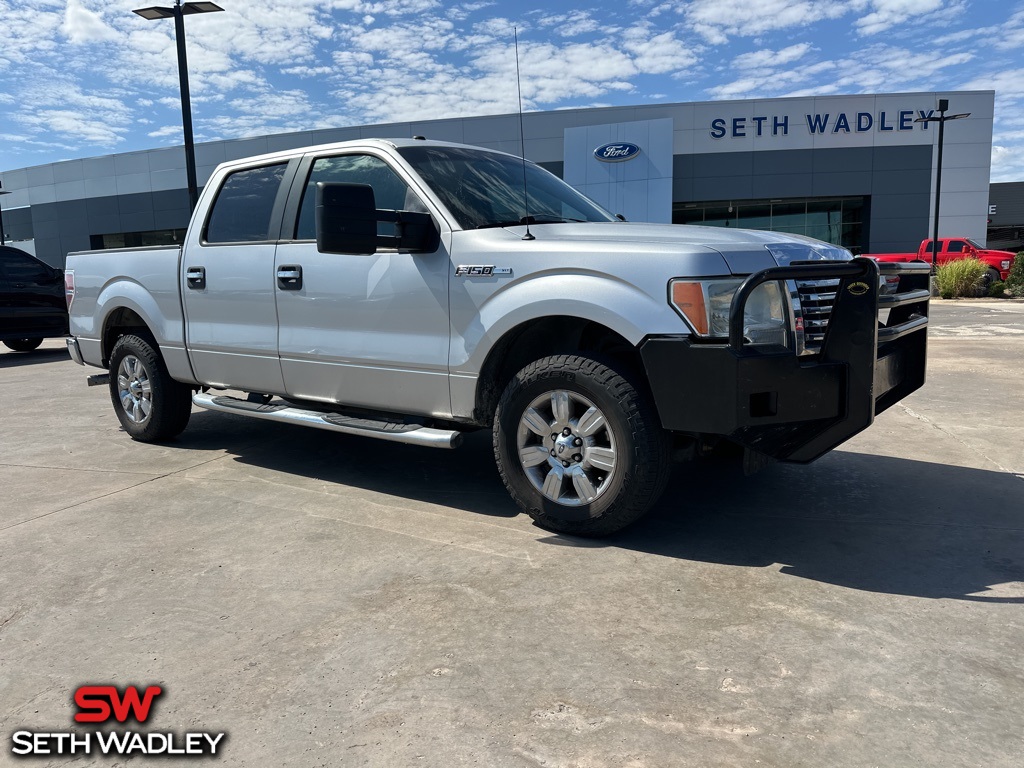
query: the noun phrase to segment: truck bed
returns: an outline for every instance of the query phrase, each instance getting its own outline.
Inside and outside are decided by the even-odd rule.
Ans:
[[[75,292],[69,311],[70,333],[78,339],[83,359],[86,364],[103,368],[110,350],[102,336],[102,330],[115,306],[107,307],[107,300],[115,298],[128,325],[132,322],[125,309],[138,315],[152,332],[164,355],[169,372],[176,378],[188,381],[192,376],[184,346],[184,323],[179,284],[181,249],[179,245],[71,252],[67,257],[66,272],[73,272]]]

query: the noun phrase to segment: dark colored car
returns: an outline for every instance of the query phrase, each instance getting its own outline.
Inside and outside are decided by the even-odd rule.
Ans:
[[[63,270],[48,265],[25,252],[9,246],[0,246],[0,341],[14,351],[30,351],[36,349],[44,338],[64,336],[68,334],[68,319]]]

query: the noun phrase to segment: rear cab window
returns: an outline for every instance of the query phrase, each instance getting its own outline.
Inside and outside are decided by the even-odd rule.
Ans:
[[[260,242],[277,239],[276,233],[271,232],[274,209],[287,167],[287,162],[236,171],[228,175],[217,194],[206,223],[203,238],[205,244]]]

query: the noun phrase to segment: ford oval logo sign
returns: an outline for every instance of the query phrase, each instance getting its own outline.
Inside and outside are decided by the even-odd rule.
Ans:
[[[618,142],[603,145],[594,150],[594,155],[597,160],[604,162],[619,162],[628,160],[633,158],[640,153],[641,149],[638,145],[626,142]]]

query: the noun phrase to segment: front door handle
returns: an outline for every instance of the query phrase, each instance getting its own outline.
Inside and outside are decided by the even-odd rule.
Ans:
[[[205,267],[188,267],[186,270],[186,278],[187,284],[190,289],[205,289],[206,285],[206,278]]]
[[[277,279],[278,287],[283,290],[297,290],[302,288],[302,268],[298,265],[286,265],[278,268],[277,273]]]

